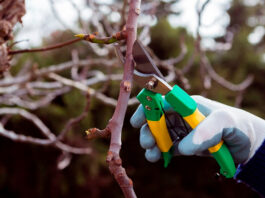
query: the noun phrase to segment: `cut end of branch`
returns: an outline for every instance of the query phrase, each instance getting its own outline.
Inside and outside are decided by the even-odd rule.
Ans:
[[[111,132],[109,128],[108,127],[102,130],[96,128],[92,128],[85,131],[86,134],[88,139],[92,139],[102,137],[104,138],[109,137],[109,136]]]

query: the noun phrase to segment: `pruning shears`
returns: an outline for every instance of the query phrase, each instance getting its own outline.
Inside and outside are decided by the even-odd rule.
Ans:
[[[173,155],[172,148],[174,140],[172,139],[166,124],[166,117],[163,108],[163,102],[162,95],[165,96],[165,99],[172,107],[190,126],[193,130],[201,122],[205,119],[205,116],[201,113],[197,107],[197,103],[181,88],[177,85],[171,86],[165,81],[163,76],[148,53],[143,45],[137,40],[136,40],[133,47],[133,56],[135,63],[134,76],[134,80],[139,86],[143,88],[137,96],[137,98],[144,107],[144,111],[149,128],[156,141],[157,145],[161,151],[164,161],[164,167],[167,167]],[[234,162],[230,152],[222,139],[218,144],[208,149],[220,166],[220,173],[227,178],[230,178],[234,176],[236,170]],[[122,58],[119,54],[120,60]]]

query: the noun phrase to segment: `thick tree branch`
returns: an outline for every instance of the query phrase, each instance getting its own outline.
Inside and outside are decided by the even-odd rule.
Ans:
[[[137,22],[138,15],[140,14],[140,6],[141,0],[130,0],[129,11],[127,22],[126,25],[127,37],[126,60],[125,59],[124,72],[123,79],[120,86],[120,91],[117,106],[113,115],[107,127],[111,132],[111,139],[110,146],[107,158],[107,163],[108,161],[110,171],[114,176],[121,188],[126,198],[127,197],[136,197],[133,187],[133,183],[131,179],[127,175],[124,168],[122,166],[122,162],[120,158],[119,154],[121,147],[121,134],[125,115],[130,95],[132,84],[133,68],[134,70],[132,51],[134,42],[136,40]]]

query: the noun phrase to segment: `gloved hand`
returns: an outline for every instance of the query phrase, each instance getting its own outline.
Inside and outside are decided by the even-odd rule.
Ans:
[[[207,149],[219,143],[223,139],[231,153],[236,163],[245,163],[252,158],[256,151],[265,139],[265,121],[260,118],[245,111],[210,100],[200,96],[193,96],[193,98],[198,104],[198,108],[207,118],[201,123],[185,137],[180,141],[174,142],[174,154],[177,155],[181,154],[186,155],[203,155],[208,153]],[[145,156],[148,161],[155,162],[161,158],[161,153],[159,149],[156,145],[155,139],[154,139],[146,122],[143,107],[140,105],[132,117],[130,121],[133,127],[137,128],[141,127],[140,134],[140,144],[146,151]],[[165,104],[164,109],[166,113],[171,113],[175,112],[168,103],[164,101]],[[179,130],[183,130],[180,119],[174,126]],[[169,116],[171,120],[177,115],[175,114]]]

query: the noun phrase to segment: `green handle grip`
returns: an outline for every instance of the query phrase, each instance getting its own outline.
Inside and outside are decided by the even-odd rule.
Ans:
[[[187,122],[192,128],[194,128],[201,122],[205,119],[204,115],[197,109],[197,103],[182,89],[179,86],[175,85],[172,90],[165,95],[165,98],[169,104],[173,107],[173,109],[181,115]],[[219,165],[220,167],[220,173],[226,177],[231,179],[234,175],[236,171],[235,163],[234,162],[230,152],[225,144],[224,144],[222,140],[221,142],[216,145],[216,146],[209,148],[209,150]]]
[[[211,153],[219,165],[220,167],[220,173],[226,177],[227,178],[232,178],[234,175],[236,171],[236,168],[233,159],[229,150],[225,144],[222,144],[220,149],[218,151],[214,152]]]
[[[138,94],[137,98],[143,106],[145,115],[146,117],[149,128],[155,139],[158,146],[162,153],[164,161],[164,167],[167,167],[170,162],[172,155],[171,149],[173,144],[167,128],[164,114],[162,109],[163,107],[163,103],[162,96],[161,94],[152,92],[146,89],[144,89]]]

